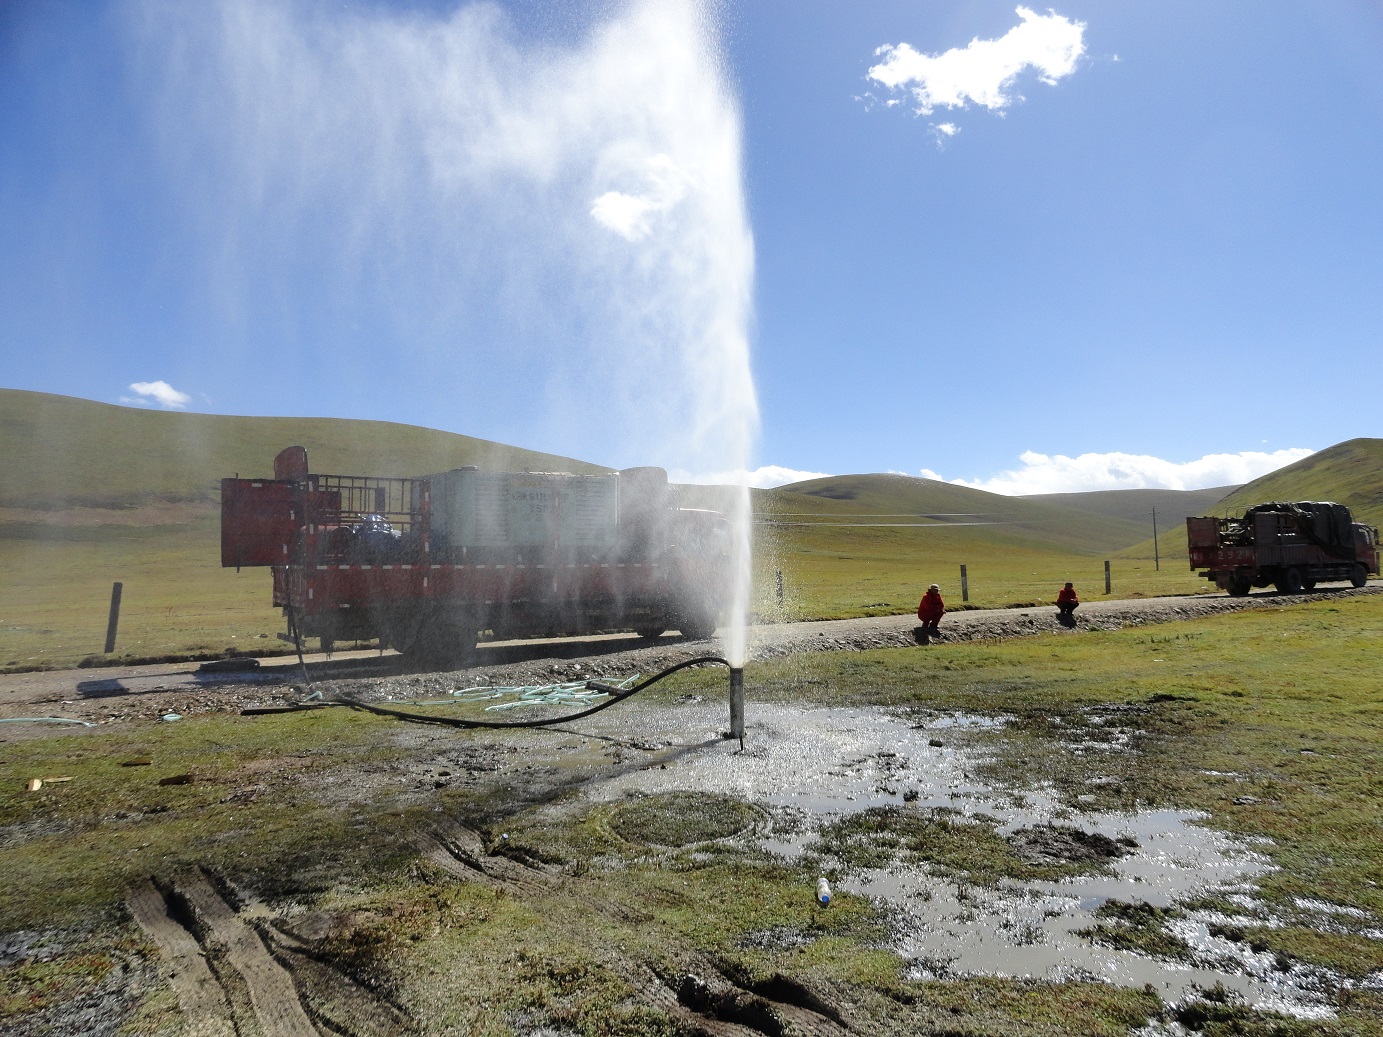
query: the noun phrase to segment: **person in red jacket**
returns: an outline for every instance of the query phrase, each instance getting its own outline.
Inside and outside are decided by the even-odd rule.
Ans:
[[[1058,594],[1057,603],[1060,618],[1067,622],[1073,621],[1073,613],[1080,603],[1072,582],[1068,581]]]
[[[931,584],[919,604],[917,615],[922,624],[920,632],[924,639],[930,635],[939,635],[938,624],[945,611],[944,603],[939,592],[939,585]]]

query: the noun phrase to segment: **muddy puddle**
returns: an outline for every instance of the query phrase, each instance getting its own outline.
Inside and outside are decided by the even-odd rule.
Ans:
[[[1330,1018],[1329,997],[1347,982],[1336,974],[1253,950],[1248,942],[1219,935],[1237,928],[1275,924],[1255,894],[1254,880],[1271,866],[1254,846],[1203,826],[1192,811],[1152,810],[1133,813],[1072,812],[1047,788],[992,788],[976,776],[1005,724],[1002,718],[953,714],[892,713],[880,710],[751,705],[745,749],[718,737],[727,724],[725,703],[706,699],[671,708],[613,710],[581,725],[598,736],[636,738],[650,765],[587,784],[584,795],[595,801],[690,790],[741,798],[766,808],[772,821],[746,838],[791,861],[808,854],[830,873],[836,891],[870,897],[890,918],[889,946],[906,960],[910,976],[920,979],[985,975],[1062,980],[1086,979],[1154,989],[1168,1002],[1183,1002],[1219,985],[1246,1004],[1299,1017]],[[992,841],[1038,861],[1089,847],[1099,860],[1076,875],[978,884],[926,862],[903,859],[853,866],[830,840],[860,815],[886,819],[942,817],[950,824],[982,824]],[[1123,932],[1152,918],[1173,949],[1164,955],[1128,949],[1119,940],[1095,942],[1088,930]],[[1220,910],[1197,909],[1193,902],[1213,897]]]

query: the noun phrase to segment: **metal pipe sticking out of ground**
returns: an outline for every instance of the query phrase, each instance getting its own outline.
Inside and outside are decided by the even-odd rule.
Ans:
[[[730,716],[730,726],[729,737],[738,739],[742,750],[744,741],[744,702],[743,667],[729,666]]]

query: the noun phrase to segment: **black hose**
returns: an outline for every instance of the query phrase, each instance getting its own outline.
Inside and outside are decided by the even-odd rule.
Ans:
[[[727,660],[721,657],[705,656],[684,661],[660,672],[628,689],[620,689],[596,680],[586,682],[589,689],[603,691],[612,696],[609,700],[579,712],[555,718],[519,721],[482,721],[410,712],[388,708],[350,698],[342,697],[324,705],[339,704],[376,714],[414,722],[462,728],[502,729],[511,728],[534,728],[569,722],[587,717],[627,699],[642,690],[678,671],[696,665],[713,663],[730,666]]]
[[[286,614],[290,630],[293,636],[297,657],[301,670],[304,683],[308,688],[312,687],[311,681],[305,661],[302,634],[297,622],[296,614],[293,607],[290,594],[288,603],[286,607]]]

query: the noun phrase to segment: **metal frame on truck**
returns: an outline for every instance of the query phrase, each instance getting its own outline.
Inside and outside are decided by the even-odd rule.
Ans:
[[[468,468],[414,479],[310,474],[304,449],[292,446],[276,457],[274,479],[222,479],[222,566],[269,566],[273,573],[273,603],[284,610],[292,638],[317,637],[327,651],[338,641],[374,640],[426,661],[444,662],[464,657],[486,631],[497,638],[632,630],[651,639],[673,628],[694,639],[711,635],[720,619],[730,584],[728,523],[717,512],[678,508],[661,469],[638,469],[589,477],[558,473],[491,473]]]

